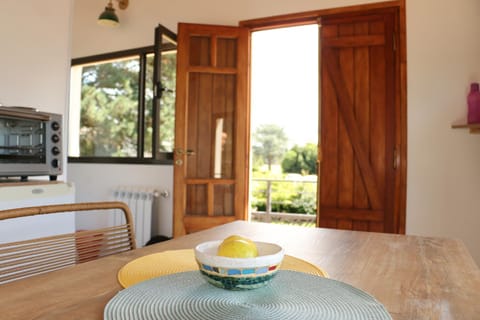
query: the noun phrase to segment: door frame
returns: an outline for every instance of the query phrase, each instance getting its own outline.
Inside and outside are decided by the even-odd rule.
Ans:
[[[395,192],[393,196],[394,209],[393,210],[395,233],[405,234],[406,230],[406,200],[407,156],[407,71],[406,48],[406,15],[405,0],[390,1],[328,9],[323,9],[299,13],[290,14],[240,21],[239,26],[250,28],[250,33],[256,31],[318,23],[322,16],[341,14],[346,15],[350,13],[355,14],[379,9],[392,8],[398,9],[399,14],[398,29],[399,39],[395,39],[398,52],[396,65],[399,80],[396,84],[396,103],[398,107],[395,115],[396,123],[395,152],[394,165],[397,169],[396,173]],[[322,155],[319,149],[319,160]],[[248,127],[248,135],[251,128]],[[321,117],[321,111],[318,116]]]

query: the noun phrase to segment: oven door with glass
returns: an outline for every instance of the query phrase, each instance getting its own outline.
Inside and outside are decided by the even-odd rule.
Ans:
[[[50,176],[50,180],[56,180],[56,176],[62,174],[61,130],[62,116],[58,114],[39,112],[34,109],[24,109],[12,107],[0,107],[0,177],[8,177],[19,176],[23,180],[28,179],[28,176],[37,176],[46,175]]]

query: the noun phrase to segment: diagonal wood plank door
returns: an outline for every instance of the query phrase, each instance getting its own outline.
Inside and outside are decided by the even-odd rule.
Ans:
[[[178,236],[218,225],[238,219],[246,219],[248,198],[248,148],[247,129],[249,124],[248,93],[248,70],[249,60],[248,29],[235,27],[191,24],[180,23],[178,29],[177,80],[174,167],[174,236]]]
[[[398,105],[396,97],[396,54],[394,40],[396,36],[396,11],[391,9],[354,15],[322,17],[321,40],[321,137],[322,159],[320,169],[320,180],[318,225],[322,227],[383,232],[397,232],[394,197],[396,190],[394,159],[395,140],[398,133],[395,116]]]

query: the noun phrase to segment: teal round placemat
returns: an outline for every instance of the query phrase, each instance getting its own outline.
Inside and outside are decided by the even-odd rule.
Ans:
[[[104,310],[104,319],[109,320],[131,319],[142,320],[156,319],[207,320],[217,319],[236,320],[284,319],[361,320],[388,320],[392,319],[382,304],[370,295],[359,289],[345,283],[330,279],[299,272],[280,270],[271,283],[267,287],[245,291],[230,291],[217,288],[209,284],[203,279],[198,271],[185,272],[160,277],[145,281],[121,291],[109,301]]]

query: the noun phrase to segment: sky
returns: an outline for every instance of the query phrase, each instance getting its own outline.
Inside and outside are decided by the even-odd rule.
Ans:
[[[295,144],[303,145],[308,142],[317,142],[318,134],[318,25],[309,25],[305,26],[293,27],[253,32],[252,37],[252,69],[251,116],[252,134],[260,124],[276,124],[283,127],[289,138],[289,148]]]

